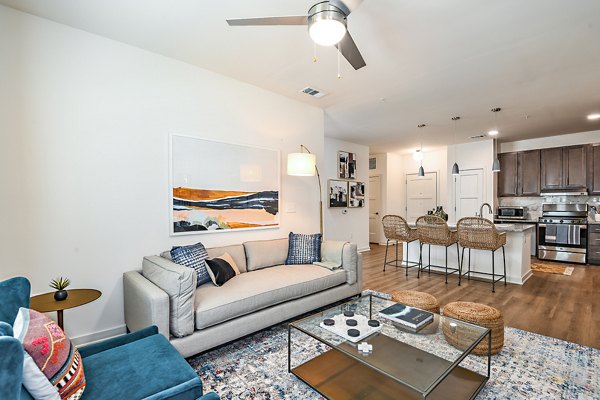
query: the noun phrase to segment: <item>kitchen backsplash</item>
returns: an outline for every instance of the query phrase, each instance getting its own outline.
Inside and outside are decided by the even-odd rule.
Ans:
[[[526,206],[528,213],[528,219],[537,220],[541,215],[542,204],[547,203],[586,203],[590,206],[594,206],[599,207],[600,200],[600,196],[542,196],[538,197],[499,197],[499,206]]]

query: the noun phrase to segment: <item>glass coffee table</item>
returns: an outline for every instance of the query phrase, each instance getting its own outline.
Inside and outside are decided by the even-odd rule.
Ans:
[[[288,324],[288,370],[325,397],[335,399],[473,399],[485,385],[490,376],[491,348],[491,333],[489,329],[435,314],[433,322],[415,332],[378,316],[379,311],[395,303],[389,300],[369,294]],[[342,314],[346,310],[380,322],[383,329],[355,343],[321,327],[323,320]],[[488,347],[487,364],[483,357],[468,357],[472,350],[483,340],[487,340]],[[358,344],[362,342],[366,342],[374,346],[369,354],[359,353]],[[450,335],[459,348],[451,346],[446,340],[444,335]],[[315,344],[306,346],[308,342]]]

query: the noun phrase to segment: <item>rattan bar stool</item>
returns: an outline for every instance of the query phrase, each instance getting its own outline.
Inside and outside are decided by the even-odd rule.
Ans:
[[[386,240],[386,249],[384,261],[384,272],[387,265],[395,265],[397,269],[398,267],[405,268],[407,276],[408,274],[408,269],[418,266],[419,263],[408,260],[408,253],[405,260],[398,260],[398,247],[400,242],[404,242],[407,243],[407,254],[408,252],[408,246],[413,242],[418,240],[417,230],[409,227],[405,219],[397,215],[387,215],[382,218],[383,229]],[[396,256],[395,260],[387,261],[389,241],[396,242]],[[397,263],[400,261],[400,265]]]
[[[417,218],[416,225],[420,243],[420,265],[418,276],[419,277],[421,271],[427,268],[429,273],[431,272],[431,267],[438,268],[444,268],[446,285],[448,282],[448,276],[455,273],[460,273],[460,262],[457,232],[450,230],[445,220],[440,217],[433,215],[428,215]],[[444,246],[446,255],[445,266],[431,265],[431,245]],[[457,268],[448,268],[448,247],[456,244],[457,251]],[[429,245],[429,257],[427,265],[423,265],[423,245]]]
[[[506,285],[506,262],[505,255],[506,233],[498,233],[493,223],[486,219],[478,217],[466,217],[459,220],[457,224],[459,243],[462,248],[462,259],[464,262],[464,251],[467,247],[469,251],[468,271],[462,274],[462,262],[461,265],[461,277],[465,275],[470,279],[472,273],[483,275],[492,275],[492,292],[495,292],[495,284],[504,278],[504,285]],[[477,250],[492,251],[492,273],[472,271],[470,270],[471,249]],[[504,270],[504,275],[495,275],[495,251],[502,247]],[[498,280],[495,276],[499,276]],[[460,284],[460,276],[459,278],[459,286]]]

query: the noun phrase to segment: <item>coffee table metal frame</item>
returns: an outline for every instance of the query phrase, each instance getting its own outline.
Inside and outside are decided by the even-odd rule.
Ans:
[[[485,331],[451,364],[451,366],[440,376],[424,391],[416,387],[396,376],[369,363],[368,358],[358,357],[338,346],[329,343],[323,338],[302,328],[299,323],[314,318],[316,314],[312,314],[304,318],[292,322],[288,324],[288,372],[293,374],[322,395],[326,397],[328,396],[320,391],[302,377],[295,373],[291,366],[291,336],[292,328],[324,344],[334,350],[363,364],[392,380],[397,382],[421,394],[422,398],[426,399],[472,351],[487,336],[488,341],[487,368],[487,374],[479,386],[469,398],[474,399],[490,378],[491,368],[491,330],[477,325],[447,317],[442,318],[455,321],[460,324],[471,326]],[[362,301],[360,296],[351,300],[319,312],[319,314],[338,309],[342,312],[346,306]],[[369,319],[374,319],[373,312],[373,297],[383,300],[392,301],[373,294],[369,294]],[[380,318],[375,318],[382,322],[389,323],[386,319]],[[374,335],[383,335],[382,330]],[[309,361],[307,361],[295,367],[296,368]],[[440,318],[436,313],[435,318]]]

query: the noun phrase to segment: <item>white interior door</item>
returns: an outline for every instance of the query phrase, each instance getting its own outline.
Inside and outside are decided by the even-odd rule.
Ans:
[[[381,214],[381,185],[380,176],[373,176],[369,178],[369,243],[380,243],[382,235]]]
[[[456,217],[456,221],[463,217],[470,216],[475,216],[483,202],[484,189],[483,186],[483,169],[474,169],[470,170],[461,170],[459,175],[455,177],[455,195]]]
[[[420,177],[416,174],[406,174],[406,216],[408,222],[415,222],[417,218],[423,215],[426,215],[428,210],[435,208],[437,204],[437,172],[427,172],[424,177]]]

